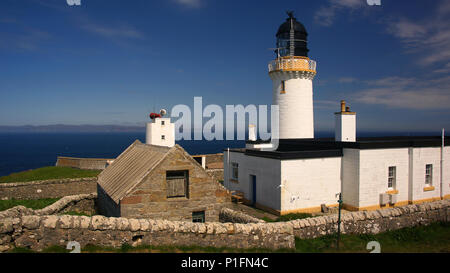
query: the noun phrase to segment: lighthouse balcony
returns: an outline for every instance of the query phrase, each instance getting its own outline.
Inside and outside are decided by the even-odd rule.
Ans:
[[[316,62],[306,57],[299,57],[295,56],[291,57],[292,56],[289,56],[285,57],[281,57],[277,59],[272,61],[268,64],[269,72],[269,73],[275,71],[301,71],[310,72],[315,74],[316,72]]]

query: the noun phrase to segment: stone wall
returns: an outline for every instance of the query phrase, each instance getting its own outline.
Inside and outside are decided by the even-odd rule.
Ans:
[[[62,179],[14,183],[0,183],[0,200],[15,199],[31,199],[54,198],[59,198],[65,196],[80,194],[88,194],[96,191],[96,186],[97,178],[78,178],[76,179]]]
[[[4,211],[0,211],[0,221],[5,218],[15,218],[27,215],[47,215],[60,214],[71,211],[92,215],[96,214],[96,204],[97,193],[94,193],[69,196],[64,197],[52,204],[42,209],[36,210],[31,209],[23,206],[17,206]]]
[[[87,217],[83,216],[42,216],[28,215],[15,218],[4,218],[0,223],[0,250],[4,251],[16,247],[21,247],[39,251],[51,246],[60,246],[65,247],[69,241],[77,241],[83,247],[89,244],[106,247],[119,247],[123,244],[138,245],[167,246],[202,246],[244,248],[266,248],[270,249],[295,248],[295,241],[292,226],[278,223],[258,224],[212,223],[198,223],[158,220],[117,218],[100,216]]]
[[[376,234],[382,232],[420,225],[426,225],[433,222],[448,222],[450,219],[450,200],[439,201],[414,205],[370,211],[361,211],[342,214],[342,219],[341,230],[343,234]],[[287,222],[293,226],[295,236],[304,239],[316,238],[324,235],[336,233],[338,216],[332,215],[304,219]]]
[[[82,158],[66,157],[62,157],[58,156],[57,159],[56,166],[65,167],[69,167],[81,169],[99,170],[103,170],[104,169],[115,160],[113,159],[89,158]]]
[[[219,218],[221,222],[243,223],[265,223],[265,221],[251,216],[241,212],[238,212],[228,208],[223,208],[220,213]]]
[[[245,248],[264,248],[275,249],[295,247],[295,236],[303,239],[314,238],[335,232],[337,227],[337,215],[324,216],[278,223],[198,223],[174,221],[143,219],[134,219],[97,216],[92,217],[61,215],[47,215],[61,212],[85,199],[90,200],[95,199],[95,194],[66,197],[46,208],[35,211],[21,207],[17,207],[4,212],[0,213],[0,252],[16,247],[24,247],[39,251],[47,247],[57,245],[65,247],[69,241],[77,241],[83,247],[89,244],[107,247],[119,247],[123,244],[137,245],[170,246],[203,246]],[[450,199],[435,202],[381,210],[353,212],[343,214],[341,230],[345,234],[373,234],[408,227],[427,224],[439,221],[450,221]],[[240,213],[224,209],[221,214],[230,221],[245,221]],[[244,219],[255,221],[249,218],[245,215]]]
[[[211,176],[217,181],[224,181],[224,170],[222,169],[206,169],[206,172]]]

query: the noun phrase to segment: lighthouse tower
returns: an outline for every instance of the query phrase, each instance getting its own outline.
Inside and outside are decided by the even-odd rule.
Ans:
[[[288,12],[289,18],[280,26],[276,35],[277,40],[276,59],[269,63],[269,75],[273,82],[273,105],[279,105],[279,139],[303,139],[314,138],[313,88],[312,80],[316,74],[316,62],[308,58],[307,37],[307,33],[305,27],[293,17],[293,12]]]

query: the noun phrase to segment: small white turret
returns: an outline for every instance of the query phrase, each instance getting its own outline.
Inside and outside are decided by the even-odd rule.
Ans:
[[[356,112],[351,112],[349,107],[346,107],[346,103],[343,99],[341,102],[341,111],[335,113],[335,140],[341,142],[356,142]]]
[[[171,123],[170,117],[164,119],[163,116],[167,113],[165,109],[161,109],[160,114],[153,113],[149,114],[152,121],[146,124],[146,144],[161,146],[173,147],[175,144],[175,127],[173,123]]]

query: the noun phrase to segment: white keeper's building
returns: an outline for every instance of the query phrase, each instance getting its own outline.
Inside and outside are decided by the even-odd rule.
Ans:
[[[356,114],[346,107],[345,101],[341,101],[341,110],[335,114],[335,139],[314,139],[313,88],[312,80],[316,74],[316,62],[308,58],[307,33],[304,26],[289,13],[289,18],[280,27],[276,36],[277,42],[276,59],[269,63],[269,75],[273,82],[273,104],[279,106],[279,145],[276,151],[268,151],[262,148],[270,146],[270,142],[256,140],[255,127],[251,125],[246,148],[224,150],[224,184],[229,190],[243,192],[244,201],[257,207],[280,215],[301,212],[319,212],[323,204],[329,207],[338,205],[338,194],[342,192],[343,208],[350,210],[369,210],[450,198],[450,155],[449,138],[439,136],[433,137],[382,137],[356,138]]]

